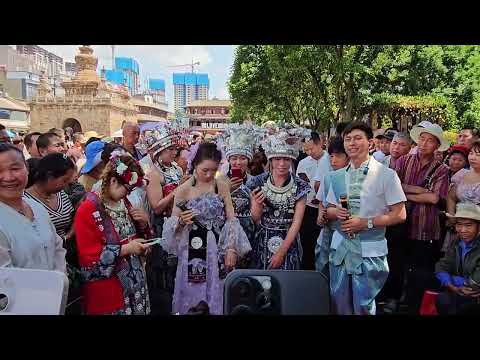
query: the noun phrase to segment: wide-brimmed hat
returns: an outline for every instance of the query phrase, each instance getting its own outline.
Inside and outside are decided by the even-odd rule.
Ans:
[[[448,141],[444,137],[442,128],[438,124],[434,124],[430,122],[423,121],[421,126],[415,126],[410,130],[410,135],[414,142],[418,144],[418,140],[421,134],[422,133],[426,133],[430,134],[434,136],[439,140],[440,144],[438,151],[447,151],[450,145]]]
[[[87,145],[85,149],[86,162],[79,173],[84,174],[88,173],[93,170],[96,166],[100,164],[102,160],[101,157],[106,143],[102,141],[94,141]]]
[[[480,222],[480,206],[476,205],[472,203],[458,203],[456,207],[456,213],[457,214],[453,215],[446,213],[447,217],[454,219],[458,219],[461,218],[474,220]]]
[[[84,133],[85,141],[86,142],[91,138],[93,137],[98,138],[100,139],[104,137],[105,135],[98,134],[96,131],[88,131]]]

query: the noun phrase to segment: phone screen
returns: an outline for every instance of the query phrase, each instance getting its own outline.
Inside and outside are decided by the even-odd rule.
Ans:
[[[231,177],[234,178],[243,178],[243,171],[242,173],[241,169],[235,168],[231,170]]]

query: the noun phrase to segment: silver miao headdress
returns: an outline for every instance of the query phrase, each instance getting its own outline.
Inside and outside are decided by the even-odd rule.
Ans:
[[[156,128],[146,135],[144,141],[146,146],[149,151],[153,152],[152,156],[155,157],[159,153],[164,150],[173,145],[176,144],[178,138],[176,129],[169,124],[159,124]]]
[[[260,135],[256,128],[251,124],[246,123],[242,124],[234,123],[228,125],[223,133],[219,137],[217,140],[217,144],[223,151],[227,159],[233,155],[243,155],[252,160],[252,158],[255,146],[260,140]]]
[[[300,147],[301,149],[303,139],[309,139],[311,134],[311,130],[287,124],[281,127],[277,133],[268,136],[263,140],[262,145],[268,160],[269,160],[275,157],[287,157],[295,160],[299,155]]]

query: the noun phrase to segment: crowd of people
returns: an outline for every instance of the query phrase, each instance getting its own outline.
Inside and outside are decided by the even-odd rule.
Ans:
[[[404,308],[411,314],[420,313],[426,292],[435,294],[437,312],[444,315],[465,312],[478,306],[480,297],[480,133],[475,129],[463,129],[451,147],[439,125],[424,120],[406,133],[392,128],[374,131],[364,122],[339,123],[334,136],[327,138],[317,132],[295,126],[270,122],[259,128],[251,123],[229,124],[223,133],[209,139],[171,123],[160,124],[156,129],[142,132],[136,123],[125,123],[120,139],[105,137],[93,131],[73,133],[72,129],[52,129],[45,133],[33,132],[13,137],[0,125],[0,266],[61,271],[65,273],[65,290],[63,311],[67,314],[91,314],[156,315],[206,313],[214,315],[223,314],[223,284],[228,273],[235,269],[255,269],[306,270],[322,272],[328,280],[332,315],[398,313]]]

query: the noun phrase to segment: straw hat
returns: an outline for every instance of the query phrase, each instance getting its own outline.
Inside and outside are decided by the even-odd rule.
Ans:
[[[446,213],[447,217],[455,219],[462,218],[467,219],[471,219],[480,222],[480,206],[476,205],[472,203],[458,203],[456,207],[456,213],[457,214],[453,215]]]
[[[421,134],[422,133],[426,133],[430,134],[434,136],[439,140],[440,144],[438,151],[447,151],[450,145],[448,141],[444,137],[442,128],[437,124],[432,124],[431,122],[423,121],[421,126],[415,126],[410,130],[410,135],[414,142],[418,144],[418,140]]]
[[[99,134],[95,131],[88,131],[84,133],[85,141],[86,142],[91,138],[93,137],[101,139],[106,135],[101,135]]]

